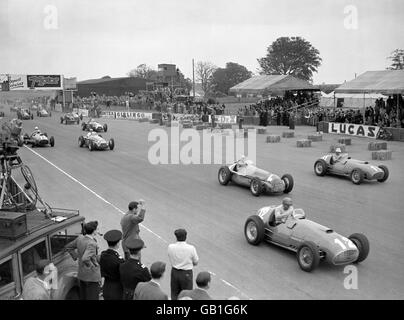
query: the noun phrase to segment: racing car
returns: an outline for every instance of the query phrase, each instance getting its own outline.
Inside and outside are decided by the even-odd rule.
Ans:
[[[30,110],[23,108],[17,110],[17,118],[21,120],[27,120],[31,119],[31,121],[34,117]]]
[[[327,174],[345,176],[349,177],[351,181],[355,184],[359,185],[365,180],[376,180],[379,182],[384,182],[388,179],[389,175],[389,171],[387,167],[383,165],[378,165],[380,166],[373,165],[366,161],[357,160],[353,159],[346,154],[343,154],[341,159],[335,162],[332,154],[328,154],[317,160],[314,165],[314,171],[317,176],[323,176]]]
[[[319,265],[320,260],[325,261],[333,265],[343,265],[362,262],[367,258],[370,249],[369,242],[366,236],[360,233],[354,233],[347,238],[341,235],[329,228],[307,219],[303,209],[294,209],[291,215],[289,215],[284,223],[276,223],[274,211],[277,206],[268,206],[258,210],[256,214],[248,217],[245,223],[244,232],[247,242],[253,245],[257,245],[264,241],[281,247],[289,250],[297,254],[297,261],[302,271],[311,272]]]
[[[114,139],[112,138],[108,141],[101,136],[101,135],[94,132],[95,133],[89,136],[80,136],[78,140],[79,147],[89,147],[87,148],[91,151],[96,150],[113,150],[115,145],[114,143]]]
[[[45,108],[41,107],[40,106],[37,110],[37,116],[40,117],[51,117],[51,112],[46,110]]]
[[[80,117],[77,113],[71,112],[73,113],[68,113],[62,116],[61,115],[60,121],[61,119],[61,124],[79,124],[82,119],[82,114]]]
[[[82,122],[82,130],[84,131],[88,131],[92,130],[96,132],[107,132],[108,127],[107,124],[102,125],[92,119],[91,119],[87,122]]]
[[[294,184],[293,177],[289,174],[284,174],[281,178],[277,175],[256,167],[251,160],[244,161],[245,166],[241,168],[239,166],[239,160],[230,165],[221,167],[218,172],[218,179],[220,184],[226,185],[231,181],[236,184],[250,188],[251,193],[255,196],[260,196],[263,192],[272,193],[288,193],[292,191]]]
[[[24,141],[24,143],[30,145],[33,147],[41,146],[39,147],[49,146],[54,147],[55,143],[55,139],[52,135],[49,139],[47,133],[34,132],[34,133],[30,135],[26,133],[23,137]]]

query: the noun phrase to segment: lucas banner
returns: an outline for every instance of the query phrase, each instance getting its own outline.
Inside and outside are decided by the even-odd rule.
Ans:
[[[376,139],[377,136],[380,129],[379,127],[375,126],[370,126],[357,124],[335,123],[330,122],[329,124],[328,122],[328,133],[339,134],[344,134],[353,136],[364,137],[375,139]]]
[[[27,84],[29,89],[47,89],[54,90],[63,89],[63,76],[61,75],[27,75]]]

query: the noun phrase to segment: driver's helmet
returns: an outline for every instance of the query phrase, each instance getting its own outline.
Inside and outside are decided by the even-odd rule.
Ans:
[[[39,131],[39,128],[37,127],[34,128],[35,131]]]
[[[285,197],[282,201],[282,205],[286,205],[290,207],[291,206],[293,205],[293,202],[291,198],[287,197]]]
[[[339,147],[335,149],[335,153],[337,154],[340,154],[342,152],[340,148]]]

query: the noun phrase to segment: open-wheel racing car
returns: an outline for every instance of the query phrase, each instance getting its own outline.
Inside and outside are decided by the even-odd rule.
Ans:
[[[32,120],[34,118],[33,114],[30,110],[23,108],[21,108],[17,110],[17,118],[21,120]]]
[[[366,161],[357,160],[353,159],[346,154],[343,154],[341,158],[337,161],[334,161],[332,154],[328,154],[317,160],[314,165],[314,171],[317,176],[323,176],[327,174],[345,176],[349,177],[353,183],[359,185],[365,180],[376,180],[379,182],[384,182],[388,179],[389,175],[389,171],[387,167],[383,165],[378,165],[380,166],[373,165]]]
[[[108,127],[107,124],[102,125],[92,119],[91,119],[87,122],[82,122],[82,130],[84,131],[88,131],[92,130],[96,132],[107,132]]]
[[[37,116],[40,117],[51,117],[51,112],[47,110],[43,107],[39,107],[37,110]]]
[[[246,221],[244,228],[244,232],[247,242],[253,245],[257,245],[264,241],[271,243],[294,252],[297,254],[297,260],[301,269],[307,272],[314,270],[319,264],[320,260],[324,260],[333,265],[344,265],[354,263],[358,263],[366,259],[369,253],[369,242],[366,236],[360,233],[354,233],[347,238],[324,226],[310,220],[306,219],[304,209],[294,209],[292,214],[288,216],[284,223],[276,223],[274,211],[277,206],[270,206],[259,209],[256,214],[249,217]]]
[[[114,140],[113,138],[109,139],[109,142],[100,135],[93,132],[93,134],[84,136],[80,136],[78,140],[79,147],[89,147],[87,148],[91,151],[96,150],[113,150],[115,145]]]
[[[53,136],[49,137],[48,137],[47,133],[35,132],[30,135],[26,133],[23,137],[24,141],[24,144],[27,144],[32,146],[33,147],[40,147],[49,146],[54,147],[55,143],[55,140]]]
[[[255,197],[265,192],[272,193],[288,193],[292,191],[294,184],[293,177],[289,174],[284,174],[281,178],[277,175],[256,167],[251,160],[242,160],[240,165],[240,160],[228,166],[224,166],[219,169],[218,176],[219,184],[226,185],[231,181],[242,186],[249,187],[251,192]]]
[[[62,116],[61,116],[60,120],[61,122],[59,123],[67,125],[68,124],[79,124],[83,117],[82,116],[81,114],[80,117],[77,113],[71,112],[73,113],[68,113]]]

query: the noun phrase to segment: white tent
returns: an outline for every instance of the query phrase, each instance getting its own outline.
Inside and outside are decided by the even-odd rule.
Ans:
[[[388,97],[381,94],[373,93],[366,94],[360,93],[336,93],[332,92],[328,94],[321,92],[320,105],[322,107],[333,107],[337,105],[337,102],[342,103],[345,108],[361,109],[370,106],[374,107],[376,99],[382,98],[386,101]]]

